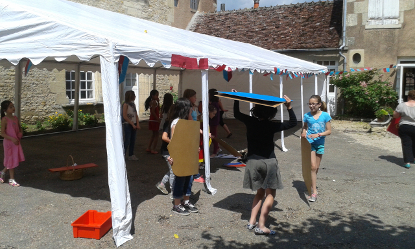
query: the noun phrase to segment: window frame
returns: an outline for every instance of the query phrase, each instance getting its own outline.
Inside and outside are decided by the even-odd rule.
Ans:
[[[90,102],[94,102],[95,100],[95,92],[94,73],[91,71],[80,71],[80,76],[79,74],[80,79],[79,94],[79,102],[81,103]],[[66,86],[65,84],[66,91],[66,95],[70,101],[71,104],[73,104],[75,100],[75,73],[77,73],[73,70],[71,71],[66,71],[65,78]],[[71,99],[69,95],[68,97],[68,92],[71,92]],[[91,93],[92,97],[88,97],[89,93]],[[69,87],[71,88],[68,88],[68,82],[69,83]],[[83,93],[85,97],[82,97]],[[68,80],[68,76],[69,74],[69,78]]]

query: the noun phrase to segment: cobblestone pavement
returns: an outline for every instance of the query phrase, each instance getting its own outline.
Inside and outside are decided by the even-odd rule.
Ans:
[[[399,149],[389,149],[400,141],[397,137],[380,136],[370,144],[361,143],[373,136],[363,131],[346,133],[344,127],[352,126],[356,123],[347,124],[342,128],[333,121],[333,134],[326,139],[326,153],[323,158],[318,177],[319,196],[316,203],[308,203],[304,197],[305,187],[302,179],[299,135],[300,125],[286,133],[285,145],[289,152],[282,152],[280,148],[279,133],[276,137],[276,152],[285,189],[277,191],[276,202],[266,223],[278,232],[275,237],[256,236],[245,228],[249,216],[253,195],[252,191],[242,188],[243,168],[233,169],[222,167],[229,159],[212,159],[212,185],[219,190],[214,196],[207,194],[202,184],[194,183],[192,200],[199,209],[199,213],[184,217],[172,214],[170,196],[162,195],[155,186],[168,169],[160,155],[145,154],[145,150],[150,134],[144,121],[138,134],[135,151],[139,161],[127,161],[127,169],[134,219],[133,233],[134,239],[125,243],[121,248],[323,248],[413,248],[415,230],[414,175],[415,167],[408,169],[402,167],[402,156]],[[24,138],[21,143],[27,160],[16,169],[16,180],[23,186],[14,188],[6,184],[0,184],[0,248],[115,248],[111,229],[101,240],[73,238],[71,223],[88,210],[109,211],[111,207],[106,168],[105,128],[83,131]],[[47,169],[65,166],[69,154],[73,156],[78,164],[95,162],[99,167],[85,170],[83,179],[74,181],[61,181],[56,173],[50,173]],[[237,149],[246,148],[245,127],[236,120],[226,120],[234,136],[225,140]],[[219,127],[219,137],[226,137],[224,131]],[[355,139],[354,135],[362,136],[363,140]]]

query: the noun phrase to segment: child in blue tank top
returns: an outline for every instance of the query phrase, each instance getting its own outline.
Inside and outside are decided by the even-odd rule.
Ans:
[[[331,133],[331,125],[330,121],[331,119],[330,115],[326,112],[327,108],[325,102],[321,101],[320,96],[316,95],[312,95],[309,100],[308,106],[309,104],[310,111],[304,115],[304,125],[302,131],[301,137],[306,138],[310,142],[311,146],[311,183],[312,195],[307,199],[311,202],[315,202],[317,198],[317,194],[316,181],[318,171],[324,152],[325,136],[330,135]]]

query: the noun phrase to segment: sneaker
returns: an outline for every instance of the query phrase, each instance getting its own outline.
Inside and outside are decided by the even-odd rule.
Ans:
[[[314,193],[309,197],[308,201],[311,202],[315,202],[317,199],[317,194],[314,194]]]
[[[16,187],[20,186],[20,184],[19,184],[13,179],[9,179],[9,185]]]
[[[247,227],[248,230],[252,230],[257,227],[258,223],[257,221],[254,225],[253,225],[248,222]]]
[[[179,206],[173,206],[172,212],[173,211],[174,213],[178,213],[177,214],[186,216],[190,214],[190,212],[181,205],[177,205]]]
[[[412,166],[408,163],[403,166],[408,169]]]
[[[201,183],[205,183],[205,179],[204,179],[202,174],[199,178],[195,178],[194,181],[195,182]]]
[[[167,189],[166,189],[165,185],[161,184],[161,182],[158,182],[156,185],[156,186],[163,194],[167,195],[168,193]]]
[[[128,160],[130,160],[135,161],[140,160],[134,155],[130,156],[129,155]]]
[[[182,206],[187,210],[192,213],[197,213],[198,211],[198,210],[192,203],[188,202],[187,204],[182,203]]]

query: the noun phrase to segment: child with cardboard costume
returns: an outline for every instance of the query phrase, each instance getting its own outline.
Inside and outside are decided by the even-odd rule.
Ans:
[[[171,140],[168,146],[170,156],[168,159],[172,167],[173,173],[176,175],[173,190],[174,205],[172,211],[175,213],[182,215],[188,215],[192,212],[198,212],[198,209],[189,201],[191,193],[192,183],[193,181],[192,176],[198,172],[198,160],[199,140],[197,139],[199,136],[199,122],[191,120],[191,111],[190,100],[183,98],[177,100],[175,107],[175,116],[178,117],[171,122]],[[186,154],[182,152],[186,150]],[[180,201],[183,197],[183,202]]]

